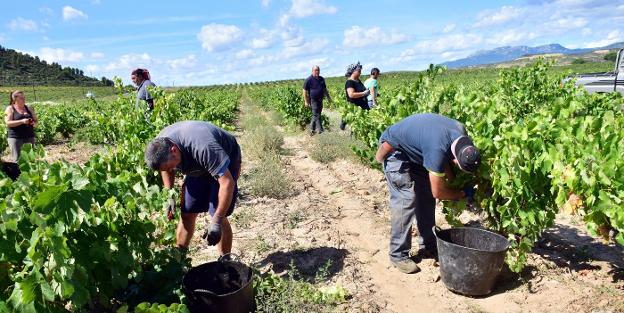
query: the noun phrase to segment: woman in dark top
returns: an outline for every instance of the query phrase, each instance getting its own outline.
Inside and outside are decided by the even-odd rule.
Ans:
[[[348,65],[345,75],[348,79],[345,83],[345,91],[347,103],[348,102],[352,103],[358,106],[364,110],[368,110],[370,109],[367,102],[367,97],[370,93],[370,90],[367,89],[361,81],[360,78],[362,67],[360,63]],[[346,123],[343,121],[341,121],[340,127],[341,131],[345,129]]]
[[[5,111],[5,123],[8,129],[8,142],[11,152],[12,161],[17,163],[23,144],[28,143],[35,144],[35,135],[34,128],[37,124],[37,118],[33,108],[26,106],[24,94],[22,91],[17,90],[10,93],[10,104]]]

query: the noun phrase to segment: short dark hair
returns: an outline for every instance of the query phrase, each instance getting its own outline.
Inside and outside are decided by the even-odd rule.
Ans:
[[[147,144],[144,154],[144,159],[147,166],[154,170],[159,170],[162,164],[166,163],[172,157],[170,153],[171,149],[175,144],[169,139],[165,137],[158,137]]]
[[[379,69],[375,67],[376,68],[372,68],[371,71],[371,75],[379,74],[380,72],[380,70]]]

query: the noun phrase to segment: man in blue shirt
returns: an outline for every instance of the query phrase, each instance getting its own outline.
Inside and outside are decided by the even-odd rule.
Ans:
[[[233,212],[238,192],[237,181],[240,174],[241,156],[240,148],[234,136],[222,129],[210,123],[201,121],[181,121],[173,124],[163,129],[156,138],[147,145],[145,152],[145,162],[150,168],[160,171],[164,186],[169,189],[174,185],[175,172],[179,171],[186,175],[184,182],[181,209],[181,215],[176,234],[178,247],[188,247],[195,229],[195,223],[198,213],[207,212],[212,216],[210,225],[203,237],[207,240],[209,245],[217,245],[217,249],[221,255],[230,253],[232,244],[232,230],[227,217]],[[168,199],[168,217],[172,220],[176,204],[175,199]]]
[[[420,253],[432,255],[437,255],[436,241],[431,228],[435,225],[435,199],[450,200],[471,199],[474,195],[473,186],[468,186],[462,190],[451,189],[446,184],[446,180],[454,180],[453,165],[468,173],[474,173],[480,164],[480,155],[471,140],[467,135],[463,125],[457,121],[441,115],[428,113],[412,115],[388,127],[382,134],[379,140],[380,146],[376,154],[376,160],[382,163],[390,194],[391,225],[390,260],[403,273],[413,273],[419,271],[417,264],[410,258],[412,220],[415,215],[420,236]]]
[[[303,93],[305,105],[307,107],[311,107],[312,111],[312,118],[310,126],[311,135],[314,135],[316,129],[318,128],[318,133],[321,134],[324,130],[321,121],[321,115],[323,107],[323,98],[327,97],[330,102],[332,101],[327,88],[324,78],[320,74],[320,69],[318,65],[312,67],[312,74],[304,81],[303,88]]]

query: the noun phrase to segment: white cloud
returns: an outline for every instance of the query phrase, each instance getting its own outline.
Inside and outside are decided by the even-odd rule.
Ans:
[[[333,6],[326,5],[323,0],[292,0],[292,5],[288,12],[280,17],[278,24],[282,26],[287,25],[290,18],[302,18],[322,14],[334,14],[337,12],[337,8]]]
[[[264,9],[265,8],[269,7],[271,0],[261,0],[261,5]]]
[[[503,46],[521,43],[538,37],[536,33],[526,30],[510,29],[505,31],[496,33],[489,36],[486,40],[486,42],[492,45],[497,46]]]
[[[373,27],[369,29],[365,29],[358,26],[353,26],[350,28],[345,30],[344,33],[343,45],[346,47],[354,47],[356,48],[369,46],[390,45],[401,43],[408,40],[408,36],[400,33],[396,30],[392,30],[388,32],[384,32],[378,27]]]
[[[1,33],[0,36],[0,43],[3,43],[5,39]]]
[[[566,29],[581,28],[587,25],[588,21],[584,18],[562,18],[555,21],[554,24],[555,27]]]
[[[314,15],[323,14],[333,14],[337,12],[337,8],[335,7],[324,4],[322,0],[292,0],[292,6],[289,12],[292,17],[301,18]]]
[[[120,70],[124,70],[128,72],[128,75],[134,68],[141,67],[148,67],[153,64],[153,60],[151,56],[146,53],[141,54],[129,54],[123,55],[117,60],[109,63],[104,67],[104,71],[111,72]]]
[[[443,52],[441,55],[442,58],[447,61],[451,61],[459,59],[465,57],[466,55],[464,51],[450,51],[446,52]]]
[[[406,50],[408,54],[413,53],[411,54],[438,53],[445,52],[450,50],[453,51],[478,48],[483,41],[482,35],[470,33],[468,34],[454,34],[446,36],[433,40],[427,40],[417,43],[413,49]]]
[[[68,21],[76,19],[86,19],[89,17],[85,13],[70,6],[64,6],[62,11],[63,15],[63,19],[64,21]]]
[[[456,29],[456,24],[450,24],[446,25],[443,29],[443,33],[449,33]]]
[[[609,33],[605,39],[599,40],[587,43],[585,45],[586,48],[594,48],[606,46],[613,43],[621,41],[624,41],[624,33],[618,30],[614,30]]]
[[[317,38],[306,42],[298,46],[287,46],[282,48],[282,50],[275,54],[268,54],[257,56],[252,56],[249,62],[250,65],[255,66],[262,66],[277,63],[284,64],[284,61],[297,57],[304,56],[313,55],[325,50],[329,43],[329,40],[322,38]]]
[[[247,59],[252,57],[256,55],[255,54],[252,50],[248,49],[244,49],[236,53],[235,56],[236,59]]]
[[[93,59],[103,59],[105,57],[104,53],[98,52],[94,52],[90,54],[90,58]]]
[[[197,35],[198,40],[202,43],[202,48],[209,52],[226,50],[231,47],[231,45],[239,41],[243,34],[240,28],[234,25],[217,24],[211,23],[213,24],[204,25],[201,30]]]
[[[478,15],[478,21],[472,26],[477,27],[484,27],[489,26],[500,25],[517,18],[524,13],[524,9],[510,6],[504,6],[495,11],[491,10],[487,10],[482,12]]]
[[[584,36],[586,36],[592,34],[592,29],[590,28],[583,28],[582,33],[580,33]]]
[[[321,51],[325,49],[325,47],[329,44],[329,40],[322,38],[317,38],[306,42],[299,46],[290,46],[284,47],[280,54],[281,58],[287,59],[298,56],[314,54]]]
[[[169,67],[171,70],[175,71],[187,69],[192,69],[196,66],[197,62],[197,59],[195,55],[192,54],[188,56],[187,57],[169,60],[166,61],[166,63]]]
[[[297,62],[288,66],[281,67],[283,71],[298,72],[311,73],[312,66],[318,66],[322,69],[329,66],[330,62],[328,57],[322,57],[320,58],[314,58],[314,59]]]
[[[253,66],[261,66],[277,60],[277,59],[275,56],[271,55],[260,55],[262,56],[255,57],[249,60],[249,64]]]
[[[281,37],[283,41],[283,47],[296,47],[301,46],[304,42],[303,32],[302,32],[301,28],[292,26],[287,26],[282,29],[281,33]]]
[[[40,51],[38,54],[41,59],[45,60],[50,63],[54,62],[58,63],[63,62],[76,62],[81,61],[84,57],[84,53],[60,48],[55,48],[45,47],[40,49]]]
[[[275,31],[271,31],[266,29],[260,29],[259,32],[259,36],[255,38],[254,37],[248,45],[252,48],[255,49],[262,49],[270,47],[273,43],[275,39]]]
[[[7,25],[9,29],[14,31],[18,30],[27,31],[37,31],[39,28],[38,24],[35,21],[18,17],[17,18],[10,21]]]

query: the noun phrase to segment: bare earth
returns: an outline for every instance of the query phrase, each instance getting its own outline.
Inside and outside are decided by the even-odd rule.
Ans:
[[[621,246],[603,243],[587,235],[581,226],[568,216],[559,216],[556,227],[547,231],[530,256],[527,268],[519,275],[507,271],[502,274],[493,293],[485,297],[467,297],[450,292],[438,278],[439,269],[432,259],[420,261],[421,272],[410,275],[401,273],[390,265],[387,254],[389,231],[388,197],[383,174],[355,162],[340,160],[327,165],[319,163],[309,158],[306,149],[310,137],[303,135],[285,137],[285,169],[293,185],[292,195],[285,199],[252,198],[242,190],[242,196],[231,220],[234,228],[234,252],[245,262],[252,264],[264,271],[271,269],[278,274],[286,274],[292,261],[303,275],[312,276],[330,259],[328,284],[340,284],[351,294],[348,301],[335,309],[340,312],[624,312],[624,252]],[[61,158],[81,163],[98,148],[78,146],[72,150],[61,146],[47,146],[50,160]],[[216,256],[215,247],[208,247],[196,234],[191,245],[191,255],[195,265],[214,260]],[[201,234],[208,219],[202,216],[197,234]],[[438,211],[437,217],[438,225],[445,227],[444,217]]]

